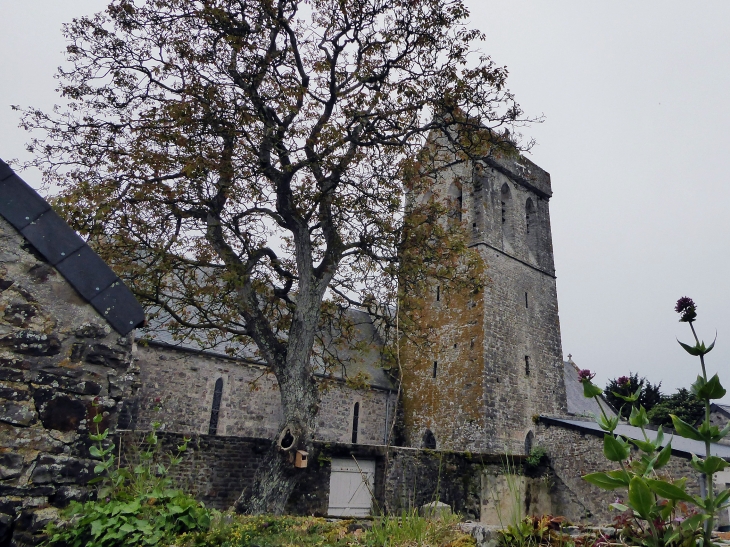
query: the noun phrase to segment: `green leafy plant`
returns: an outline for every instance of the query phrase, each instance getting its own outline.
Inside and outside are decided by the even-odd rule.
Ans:
[[[547,455],[546,449],[540,446],[533,446],[525,461],[525,463],[528,467],[535,468],[539,466]]]
[[[619,468],[606,473],[600,472],[583,476],[588,482],[606,490],[627,489],[628,496],[625,502],[618,500],[611,507],[626,512],[633,518],[640,533],[634,539],[647,546],[683,545],[687,544],[710,545],[715,515],[729,506],[730,489],[716,494],[714,490],[714,474],[730,465],[724,460],[711,454],[711,444],[720,440],[730,432],[730,424],[721,430],[710,423],[710,406],[712,400],[722,398],[726,392],[716,374],[708,380],[704,357],[714,346],[714,342],[707,347],[697,336],[693,323],[697,316],[695,303],[688,297],[679,298],[675,310],[681,315],[680,322],[688,322],[695,339],[695,346],[679,343],[691,355],[699,357],[702,373],[691,386],[691,393],[704,404],[704,419],[698,428],[675,415],[670,415],[677,435],[704,443],[705,451],[704,460],[693,454],[692,467],[705,476],[705,494],[700,496],[689,494],[686,489],[686,477],[671,483],[656,472],[668,463],[671,455],[671,441],[665,444],[662,428],[658,429],[653,439],[649,437],[645,428],[650,423],[645,407],[636,404],[641,394],[641,385],[628,395],[613,391],[614,395],[629,405],[629,424],[641,430],[643,439],[628,439],[615,433],[620,418],[607,416],[599,398],[603,391],[591,381],[595,375],[587,370],[579,371],[585,397],[596,399],[602,414],[595,420],[605,432],[603,451],[607,459],[618,464]],[[689,516],[677,516],[678,504],[688,504],[694,508]],[[631,456],[631,444],[639,450],[639,457]]]
[[[555,517],[551,515],[543,515],[541,516],[529,516],[524,518],[515,526],[510,525],[507,529],[499,530],[499,544],[504,547],[564,547],[591,546],[606,542],[606,538],[592,530],[583,532],[578,536],[574,537],[563,530],[567,523],[565,517]]]
[[[168,471],[179,464],[190,440],[186,438],[177,448],[176,453],[162,456],[157,432],[162,424],[155,422],[151,431],[144,437],[138,457],[139,462],[128,467],[119,465],[114,454],[115,444],[109,441],[109,430],[100,431],[100,424],[106,416],[100,412],[98,398],[91,403],[95,411],[92,420],[97,432],[89,436],[94,443],[89,450],[91,456],[98,460],[94,470],[97,475],[90,483],[98,485],[95,499],[82,503],[73,501],[63,515],[68,520],[61,524],[51,524],[47,530],[49,535],[48,544],[72,547],[116,547],[158,544],[181,533],[207,529],[210,525],[209,511],[191,496],[174,487]]]

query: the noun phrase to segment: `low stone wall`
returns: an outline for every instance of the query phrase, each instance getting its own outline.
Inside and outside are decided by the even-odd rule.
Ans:
[[[625,497],[626,491],[606,491],[590,484],[582,479],[583,475],[595,472],[612,470],[615,466],[603,456],[603,436],[542,422],[536,428],[535,444],[541,446],[547,450],[553,472],[553,513],[565,516],[571,521],[599,525],[609,524],[617,513],[608,506],[618,497]],[[679,454],[673,454],[668,465],[659,471],[663,475],[675,479],[686,477],[688,490],[693,494],[699,494],[700,486],[698,473],[692,468],[688,459]]]
[[[484,475],[499,475],[503,473],[503,460],[500,456],[367,445],[355,445],[318,442],[309,457],[309,466],[301,470],[302,479],[289,501],[288,511],[294,514],[326,515],[328,511],[331,462],[332,458],[352,458],[376,461],[374,500],[375,510],[399,514],[400,510],[415,508],[436,500],[446,503],[469,519],[479,520],[482,508]],[[252,437],[193,435],[183,462],[172,472],[175,481],[211,508],[228,509],[250,483],[271,441]],[[183,434],[160,431],[162,452],[171,452],[183,440]],[[121,442],[125,457],[134,457],[134,447],[144,433],[129,432],[124,434]],[[520,464],[522,458],[515,458],[516,464]]]

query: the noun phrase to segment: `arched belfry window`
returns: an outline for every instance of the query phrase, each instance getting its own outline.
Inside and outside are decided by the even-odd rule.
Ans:
[[[352,444],[356,444],[358,437],[359,418],[360,408],[360,403],[356,402],[354,405],[353,416],[352,435],[351,440]]]
[[[510,242],[512,241],[514,234],[514,229],[512,215],[512,199],[510,187],[507,183],[504,183],[501,188],[500,194],[501,216],[501,222],[503,238]]]
[[[527,243],[528,249],[534,253],[537,251],[538,243],[538,221],[536,208],[532,198],[528,198],[525,207],[526,233]]]
[[[218,431],[218,427],[220,408],[223,389],[223,379],[219,377],[216,381],[214,391],[213,401],[209,426],[209,435],[216,435]]]
[[[461,222],[462,218],[463,197],[461,188],[459,188],[456,184],[452,183],[449,189],[447,198],[448,200],[449,218],[455,221]]]
[[[430,429],[427,429],[424,434],[422,440],[422,448],[428,449],[435,450],[437,445],[435,436]]]

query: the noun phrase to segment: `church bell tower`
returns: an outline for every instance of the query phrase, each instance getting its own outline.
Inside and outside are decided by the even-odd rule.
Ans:
[[[407,445],[416,447],[520,454],[530,451],[534,416],[566,414],[566,403],[556,285],[548,200],[552,197],[550,175],[525,157],[515,155],[486,158],[478,162],[466,162],[440,175],[421,195],[409,196],[413,200],[435,199],[459,206],[457,220],[466,234],[470,247],[477,251],[485,267],[483,289],[476,293],[452,294],[434,282],[424,300],[422,315],[430,327],[432,342],[424,347],[406,341],[401,347],[404,431]]]

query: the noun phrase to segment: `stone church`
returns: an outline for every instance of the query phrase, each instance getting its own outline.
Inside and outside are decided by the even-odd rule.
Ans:
[[[339,348],[348,365],[335,374],[318,374],[322,395],[315,453],[302,468],[301,488],[293,494],[288,510],[307,514],[368,515],[372,509],[395,512],[439,499],[473,520],[499,525],[505,487],[505,457],[522,466],[534,446],[547,452],[547,460],[521,475],[523,514],[552,512],[576,521],[607,522],[612,496],[582,481],[581,475],[608,468],[602,454],[602,432],[589,417],[597,412],[592,400],[583,400],[575,364],[562,355],[549,209],[552,192],[549,174],[523,157],[502,157],[463,165],[411,200],[437,199],[457,206],[456,218],[487,268],[483,291],[466,295],[452,294],[435,284],[424,297],[435,338],[427,347],[404,343],[401,348],[402,372],[400,388],[382,366],[383,344],[379,330],[365,311],[351,312],[364,351]],[[232,358],[223,352],[177,343],[163,331],[151,339],[141,330],[145,313],[121,280],[33,189],[0,160],[0,545],[33,545],[45,524],[73,499],[86,499],[95,463],[88,453],[88,427],[95,397],[103,407],[105,421],[120,446],[134,445],[135,430],[148,430],[152,421],[163,423],[162,441],[173,447],[184,436],[194,436],[178,479],[210,507],[228,508],[251,481],[268,441],[276,435],[282,415],[277,382],[256,356]],[[700,443],[675,436],[669,474],[688,477],[689,488],[699,490],[700,481],[687,459],[705,449]],[[730,460],[730,445],[713,445],[714,454]],[[640,431],[622,423],[620,434],[639,439]]]
[[[402,401],[396,401],[396,387],[381,366],[382,340],[367,313],[354,311],[351,315],[367,351],[352,352],[335,382],[320,375],[323,386],[317,436],[320,440],[378,445],[387,443],[393,419],[402,418],[403,439],[407,446],[457,450],[524,453],[534,435],[534,416],[566,416],[567,408],[549,210],[552,193],[549,174],[522,156],[515,158],[488,159],[481,163],[466,163],[432,185],[423,196],[410,196],[410,200],[439,199],[458,205],[460,221],[487,268],[484,290],[465,299],[434,286],[425,315],[436,327],[438,343],[430,345],[426,354],[419,347],[403,345]],[[138,355],[142,387],[130,413],[136,427],[147,427],[154,420],[162,422],[169,431],[274,438],[282,415],[276,382],[264,364],[251,359],[232,359],[223,352],[203,351],[192,345],[177,345],[165,332],[154,331],[150,342],[139,344]],[[356,388],[352,378],[363,379]]]

